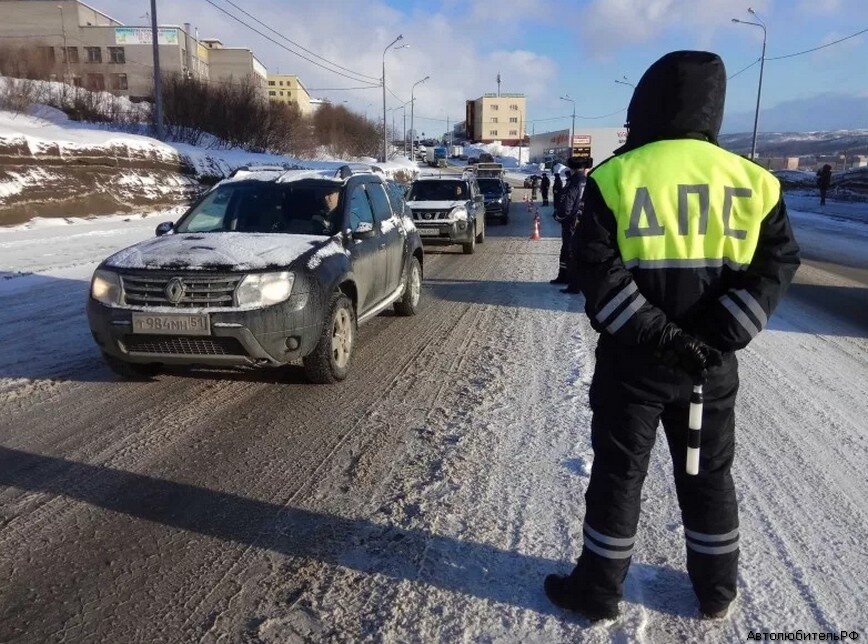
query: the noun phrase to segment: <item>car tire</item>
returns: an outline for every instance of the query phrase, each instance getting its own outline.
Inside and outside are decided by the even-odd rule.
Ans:
[[[357,330],[357,323],[354,308],[349,298],[340,291],[335,291],[329,304],[328,311],[318,342],[312,352],[303,359],[305,374],[310,381],[317,384],[332,384],[343,380],[347,377],[354,353]]]
[[[482,227],[482,229],[476,237],[476,243],[480,244],[484,243],[485,239],[485,221],[483,216]]]
[[[507,225],[509,222],[509,216],[508,211],[507,211],[502,214],[500,221],[501,225]]]
[[[467,255],[474,254],[476,245],[476,241],[475,226],[470,241],[462,244],[462,249],[464,254]]]
[[[405,286],[404,293],[401,299],[395,303],[394,308],[397,314],[401,316],[412,316],[416,314],[421,295],[422,270],[418,260],[415,256],[410,258],[409,264],[405,278]]]
[[[102,355],[106,364],[113,373],[126,380],[137,381],[146,381],[150,380],[160,372],[160,365],[156,364],[145,364],[126,362],[107,353],[103,352]]]

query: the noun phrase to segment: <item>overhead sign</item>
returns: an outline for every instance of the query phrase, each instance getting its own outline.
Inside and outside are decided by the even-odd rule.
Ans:
[[[152,45],[152,29],[143,27],[115,27],[115,40],[117,45]],[[179,45],[179,30],[175,28],[158,28],[158,45]]]
[[[573,146],[591,146],[591,135],[575,135],[573,139]]]

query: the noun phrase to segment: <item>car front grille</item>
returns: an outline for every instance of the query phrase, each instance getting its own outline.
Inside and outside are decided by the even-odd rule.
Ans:
[[[426,221],[443,220],[448,219],[450,211],[446,210],[413,210],[413,218],[417,221]]]
[[[194,356],[246,356],[247,353],[238,339],[231,337],[187,337],[134,334],[127,334],[123,341],[128,352],[135,353]]]
[[[138,273],[121,275],[126,304],[134,306],[152,306],[186,308],[207,308],[230,307],[235,306],[234,295],[236,287],[244,276],[228,274],[212,275],[192,274],[188,273],[180,274],[165,272]],[[170,301],[168,291],[169,283],[177,279],[182,286],[180,298],[177,302]]]

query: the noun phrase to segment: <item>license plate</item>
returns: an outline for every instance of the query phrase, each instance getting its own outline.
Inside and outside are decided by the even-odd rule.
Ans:
[[[133,333],[148,334],[183,335],[190,335],[195,336],[210,335],[210,320],[208,314],[150,314],[133,312],[132,317]]]
[[[419,236],[425,236],[434,237],[439,236],[440,232],[439,229],[434,229],[418,228]]]

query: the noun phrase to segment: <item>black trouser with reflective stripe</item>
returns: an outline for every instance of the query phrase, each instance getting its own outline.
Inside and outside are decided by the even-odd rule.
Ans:
[[[558,279],[568,279],[568,269],[572,247],[572,226],[568,223],[561,222],[562,236],[562,242],[559,255],[559,264]]]
[[[571,578],[576,590],[593,602],[605,606],[617,605],[633,550],[640,510],[640,496],[659,422],[663,424],[673,462],[674,476],[685,532],[688,571],[700,604],[709,611],[728,606],[736,594],[738,550],[738,522],[737,503],[730,471],[734,453],[734,404],[738,386],[737,363],[734,353],[725,355],[723,366],[711,370],[705,385],[699,476],[685,474],[689,401],[693,383],[685,373],[663,366],[651,355],[632,348],[618,348],[611,339],[602,338],[597,350],[597,363],[590,391],[594,459],[590,483],[586,493],[586,514],[583,532],[584,549]]]

